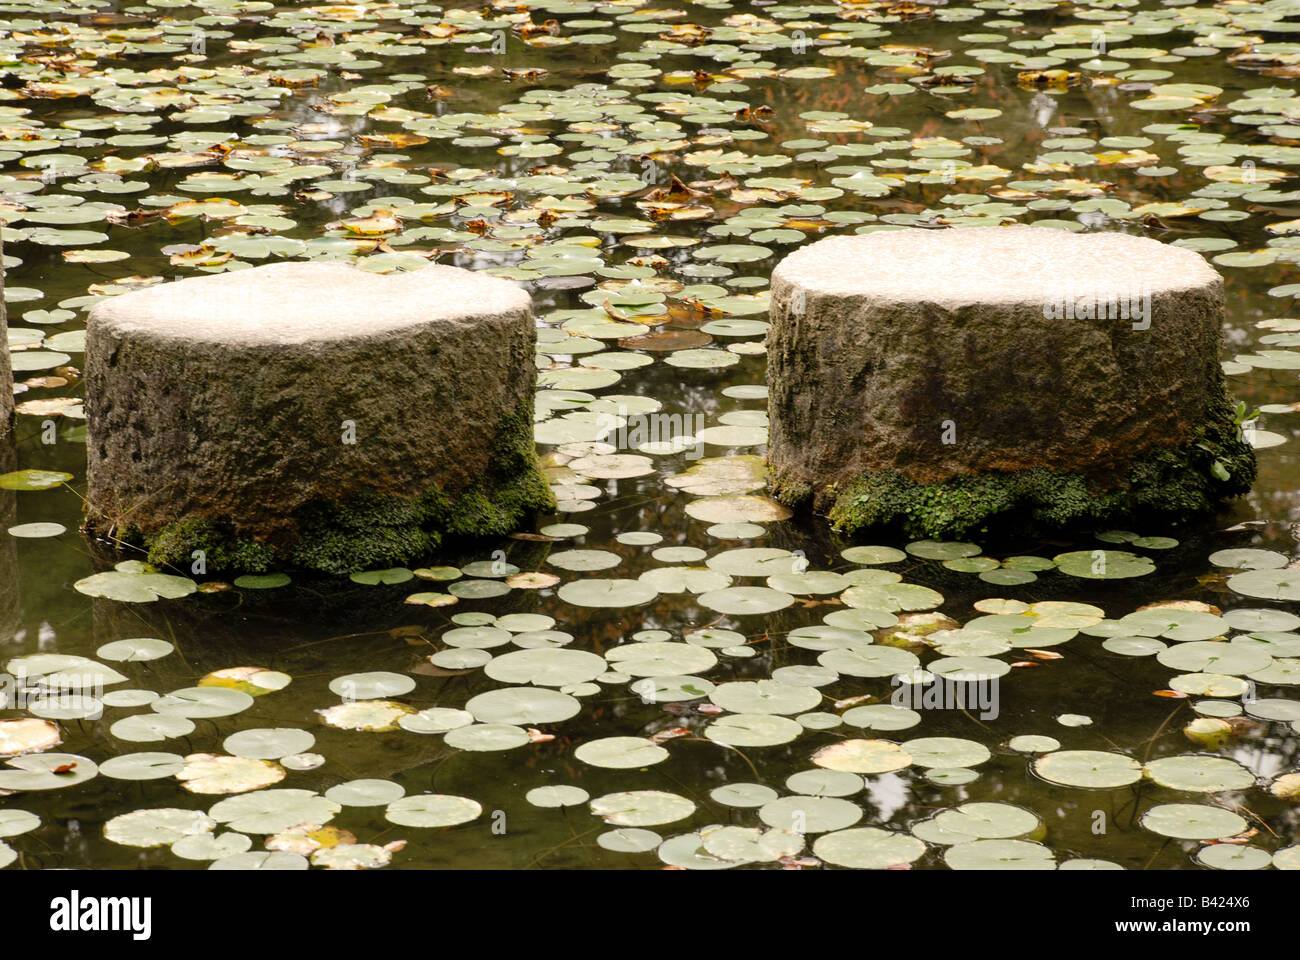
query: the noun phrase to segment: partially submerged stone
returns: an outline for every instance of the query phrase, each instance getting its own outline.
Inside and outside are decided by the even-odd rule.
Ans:
[[[1256,467],[1227,400],[1219,358],[1223,305],[1222,280],[1199,254],[1155,241],[1116,233],[1077,234],[1055,229],[1017,226],[942,230],[910,229],[828,238],[798,250],[780,262],[772,277],[772,324],[768,338],[769,464],[774,492],[786,504],[809,503],[845,531],[894,524],[913,536],[959,536],[995,527],[1044,530],[1138,514],[1183,518],[1249,489]]]
[[[482,536],[509,533],[524,515],[553,502],[532,444],[535,331],[529,295],[508,280],[436,264],[416,271],[381,276],[338,263],[284,263],[159,285],[100,302],[90,313],[86,354],[89,532],[146,545],[151,561],[192,568],[198,559],[208,570],[255,572],[286,567],[341,572],[410,563],[434,549],[445,536]]]

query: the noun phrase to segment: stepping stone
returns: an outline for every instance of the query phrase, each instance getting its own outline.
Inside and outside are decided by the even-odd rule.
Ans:
[[[445,536],[495,536],[508,533],[525,514],[553,502],[535,454],[532,436],[535,331],[529,295],[511,281],[444,265],[381,276],[345,264],[294,262],[166,283],[102,301],[90,311],[86,354],[88,445],[88,532],[144,545],[152,562],[198,573],[304,569],[336,573],[409,564],[429,554]]]
[[[1120,233],[1079,234],[1050,228],[1016,226],[935,230],[907,229],[827,238],[782,259],[772,276],[772,324],[768,340],[769,468],[776,497],[791,506],[807,505],[845,531],[895,525],[911,536],[960,537],[997,527],[1027,532],[1115,520],[1130,514],[1180,519],[1247,490],[1255,477],[1254,455],[1234,421],[1219,362],[1224,303],[1221,278],[1198,253]]]

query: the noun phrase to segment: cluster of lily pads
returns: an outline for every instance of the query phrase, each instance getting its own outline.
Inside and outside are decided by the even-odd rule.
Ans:
[[[478,672],[498,684],[459,703],[415,708],[416,676],[388,671],[344,674],[328,683],[341,702],[317,710],[320,724],[345,731],[439,736],[454,751],[500,752],[547,742],[591,700],[623,688],[646,704],[691,705],[706,720],[698,736],[736,752],[808,740],[808,769],[784,778],[785,794],[764,783],[731,782],[710,792],[715,805],[755,815],[763,825],[713,824],[667,838],[650,829],[692,819],[698,804],[679,793],[646,787],[592,797],[582,786],[558,784],[532,789],[525,799],[537,808],[582,806],[614,828],[596,838],[601,848],[622,853],[653,851],[669,866],[708,869],[759,863],[897,868],[938,849],[950,868],[1053,868],[1058,863],[1035,813],[1009,803],[964,802],[902,830],[858,825],[866,810],[852,799],[876,777],[904,772],[953,788],[974,782],[994,752],[978,740],[950,736],[882,737],[922,725],[923,714],[889,701],[896,683],[996,682],[1024,664],[997,659],[1008,652],[1060,660],[1053,648],[1091,640],[1113,656],[1154,658],[1172,672],[1170,696],[1197,697],[1185,735],[1207,750],[1141,761],[1119,750],[1067,749],[1049,735],[1014,735],[997,750],[1027,757],[1027,772],[1059,787],[1114,790],[1146,780],[1167,791],[1214,796],[1218,803],[1160,803],[1147,808],[1140,825],[1160,837],[1208,843],[1195,852],[1199,863],[1222,868],[1296,867],[1296,846],[1270,851],[1253,843],[1240,797],[1260,788],[1285,801],[1300,797],[1300,772],[1264,779],[1220,751],[1239,736],[1238,718],[1300,732],[1300,700],[1254,697],[1252,683],[1282,688],[1300,685],[1300,616],[1269,607],[1228,611],[1189,601],[1155,603],[1114,620],[1090,603],[983,599],[965,624],[933,610],[943,596],[920,585],[870,578],[842,588],[841,605],[818,624],[789,630],[784,642],[817,662],[787,664],[760,680],[708,679],[729,661],[755,655],[753,639],[721,626],[693,630],[676,639],[668,630],[643,629],[601,654],[567,646],[576,638],[545,613],[456,613],[428,659],[438,668]],[[386,865],[406,842],[365,843],[331,822],[346,807],[382,807],[386,821],[409,828],[458,826],[480,819],[484,808],[469,796],[411,793],[391,779],[347,779],[322,792],[277,786],[292,773],[325,765],[309,729],[246,727],[225,736],[222,753],[122,752],[102,762],[53,750],[63,739],[59,723],[125,711],[109,725],[109,737],[124,743],[163,743],[193,734],[196,721],[236,716],[292,682],[286,673],[254,666],[221,669],[168,694],[121,686],[131,679],[119,670],[171,656],[171,642],[135,637],[101,645],[96,658],[44,652],[11,658],[4,671],[23,680],[27,717],[0,721],[0,791],[22,793],[68,788],[97,776],[136,781],[172,779],[189,794],[227,796],[204,811],[175,807],[140,809],[114,817],[103,827],[106,839],[129,847],[169,847],[176,856],[225,868],[366,868]],[[672,756],[674,742],[696,732],[676,725],[647,736],[615,735],[581,739],[571,757],[584,767],[646,773]],[[817,572],[790,573],[790,552],[761,548],[724,551],[703,569],[739,579],[765,578],[795,588]],[[769,593],[793,598],[770,586],[721,588],[746,591],[724,605],[738,625],[773,611]],[[626,608],[646,602],[631,582],[586,578],[567,582]],[[843,552],[866,572],[909,556],[886,547],[851,547]],[[40,825],[34,812],[6,808],[1,822],[12,836]],[[912,552],[933,557],[962,552],[959,545],[923,541]],[[820,689],[845,681],[867,692],[834,702]],[[1219,561],[1269,563],[1263,551],[1233,550]],[[1117,863],[1074,857],[1059,866],[1104,869]],[[1061,714],[1056,721],[1067,728],[1092,724],[1088,716]],[[361,582],[405,582],[395,570]]]

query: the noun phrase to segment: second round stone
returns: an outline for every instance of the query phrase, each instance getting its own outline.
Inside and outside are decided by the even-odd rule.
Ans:
[[[941,230],[907,229],[825,239],[785,257],[773,274],[768,370],[770,427],[769,466],[776,497],[791,506],[807,503],[846,531],[893,526],[912,536],[951,538],[995,530],[1041,532],[1078,525],[1114,524],[1127,518],[1181,520],[1249,489],[1256,466],[1225,393],[1219,358],[1224,305],[1221,278],[1196,252],[1118,233],[1078,234],[1052,228],[1016,226]]]

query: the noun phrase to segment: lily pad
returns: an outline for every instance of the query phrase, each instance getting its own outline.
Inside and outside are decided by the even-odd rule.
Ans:
[[[1125,786],[1136,782],[1142,777],[1143,767],[1138,761],[1119,753],[1090,750],[1058,750],[1036,758],[1032,764],[1033,771],[1044,780],[1068,786],[1104,789]]]
[[[811,758],[813,763],[826,769],[863,774],[882,774],[902,769],[912,764],[912,757],[898,744],[882,740],[850,739],[831,744],[818,750]]]
[[[482,812],[482,806],[472,799],[460,796],[435,794],[424,794],[405,797],[390,802],[385,809],[385,819],[396,824],[413,827],[447,827],[466,823],[478,818]]]
[[[1235,836],[1247,829],[1247,820],[1232,812],[1218,807],[1199,804],[1167,804],[1151,807],[1140,819],[1141,826],[1160,835],[1179,839],[1196,840],[1220,839]]]

